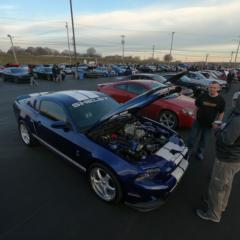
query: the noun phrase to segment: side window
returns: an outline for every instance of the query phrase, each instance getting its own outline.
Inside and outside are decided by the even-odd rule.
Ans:
[[[41,114],[42,114],[47,117],[55,121],[65,121],[67,120],[66,115],[62,107],[59,105],[51,101],[46,100],[42,100],[40,104],[40,110]]]
[[[123,84],[118,84],[120,85],[115,85],[115,88],[121,90],[127,90],[127,85]]]
[[[127,88],[127,91],[138,95],[139,94],[140,94],[144,93],[147,89],[144,87],[140,85],[136,84],[129,84]]]

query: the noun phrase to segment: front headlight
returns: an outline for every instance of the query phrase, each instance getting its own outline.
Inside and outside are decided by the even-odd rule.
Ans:
[[[154,169],[149,169],[147,170],[143,173],[139,175],[136,179],[136,181],[142,181],[146,179],[150,179],[155,177],[161,170],[158,168],[152,168]]]
[[[194,114],[193,110],[191,109],[182,109],[182,112],[187,115],[189,116],[193,116]]]

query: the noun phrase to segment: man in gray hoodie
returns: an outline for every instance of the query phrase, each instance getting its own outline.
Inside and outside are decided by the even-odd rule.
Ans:
[[[215,222],[220,222],[222,213],[225,211],[231,191],[233,179],[236,173],[240,171],[240,94],[234,95],[238,97],[233,101],[235,106],[225,122],[222,126],[216,133],[216,157],[214,166],[209,187],[208,196],[207,202],[208,206],[207,210],[197,209],[196,212],[199,217],[205,220],[209,220]]]

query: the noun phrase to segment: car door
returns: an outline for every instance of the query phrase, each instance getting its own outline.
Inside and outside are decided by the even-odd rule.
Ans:
[[[36,119],[35,125],[37,136],[43,143],[59,153],[64,154],[73,159],[76,160],[78,156],[77,152],[80,152],[78,144],[80,135],[74,130],[70,123],[66,112],[63,106],[53,101],[49,100],[44,100],[44,99],[40,102],[39,109],[39,113]],[[52,125],[58,121],[62,121],[68,123],[69,123],[69,129],[67,130],[55,128]]]

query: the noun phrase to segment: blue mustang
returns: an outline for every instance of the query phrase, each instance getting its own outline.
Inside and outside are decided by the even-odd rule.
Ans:
[[[144,211],[153,209],[161,205],[176,186],[182,177],[188,166],[188,149],[179,135],[175,132],[150,119],[141,117],[137,114],[141,109],[162,97],[168,97],[177,90],[175,86],[151,90],[121,105],[108,96],[99,92],[78,90],[32,94],[18,97],[14,103],[14,110],[18,124],[21,138],[26,146],[32,146],[39,142],[58,154],[78,167],[87,174],[91,188],[99,198],[109,203],[118,203],[122,201],[135,208]]]

